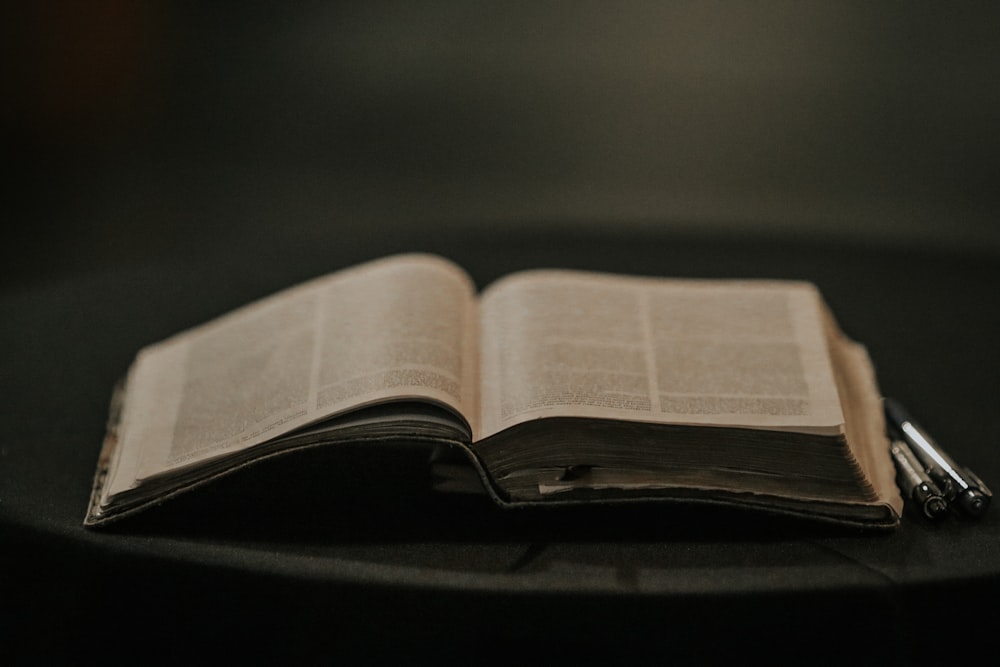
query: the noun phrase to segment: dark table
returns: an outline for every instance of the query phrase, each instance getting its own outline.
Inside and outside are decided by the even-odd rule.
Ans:
[[[899,397],[953,455],[995,486],[1000,485],[1000,418],[995,411],[1000,369],[995,284],[1000,262],[993,254],[782,238],[711,237],[539,228],[539,232],[421,232],[327,244],[303,243],[274,247],[269,258],[209,250],[130,262],[19,286],[2,292],[3,431],[0,437],[1,644],[24,662],[132,661],[174,662],[203,656],[208,641],[222,657],[279,662],[402,655],[409,661],[536,662],[582,658],[764,658],[810,661],[867,656],[911,665],[927,654],[961,656],[992,630],[991,609],[1000,595],[1000,508],[978,521],[952,519],[933,526],[909,514],[895,534],[871,534],[716,510],[628,509],[545,512],[504,512],[480,497],[437,496],[427,491],[422,451],[408,450],[314,452],[310,475],[281,461],[248,470],[104,531],[86,530],[82,523],[112,387],[140,347],[301,280],[391,252],[425,249],[461,262],[481,286],[514,269],[553,266],[670,276],[799,278],[817,282],[847,333],[869,345],[884,392]]]

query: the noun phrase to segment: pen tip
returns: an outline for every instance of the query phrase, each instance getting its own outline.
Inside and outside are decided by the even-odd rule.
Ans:
[[[942,497],[934,497],[929,499],[924,506],[924,512],[929,518],[934,519],[941,517],[948,512],[948,504]]]
[[[962,494],[961,501],[961,506],[970,515],[978,517],[985,513],[988,505],[988,499],[983,494],[969,490]]]

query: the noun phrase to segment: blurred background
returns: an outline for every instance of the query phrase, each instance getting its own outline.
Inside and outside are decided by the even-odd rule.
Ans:
[[[529,233],[543,227],[579,231],[601,228],[627,234],[777,236],[865,244],[901,244],[989,254],[1000,249],[999,12],[992,3],[737,2],[424,2],[184,3],[95,0],[88,2],[5,3],[0,24],[3,64],[2,126],[6,161],[2,284],[11,287],[123,262],[190,253],[240,253],[257,260],[282,247],[378,246],[380,239],[410,239],[443,231],[470,237],[501,229]]]

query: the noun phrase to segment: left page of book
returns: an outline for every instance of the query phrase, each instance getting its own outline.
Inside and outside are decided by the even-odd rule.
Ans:
[[[477,317],[474,284],[461,268],[435,255],[409,254],[377,260],[299,285],[246,306],[141,351],[129,371],[116,455],[110,466],[105,496],[132,488],[138,480],[251,447],[304,426],[358,408],[386,401],[416,399],[439,403],[464,417],[475,428],[477,397],[476,365]]]

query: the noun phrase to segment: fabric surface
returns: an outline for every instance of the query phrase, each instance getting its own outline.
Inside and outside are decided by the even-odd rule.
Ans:
[[[311,657],[341,653],[369,656],[404,648],[424,657],[459,657],[508,645],[511,651],[552,651],[565,657],[615,654],[619,646],[663,656],[696,655],[708,645],[725,652],[760,650],[794,655],[800,643],[779,643],[779,636],[828,643],[829,651],[854,654],[853,636],[881,637],[870,648],[883,657],[917,654],[927,600],[960,600],[959,606],[993,602],[1000,582],[1000,515],[994,507],[980,522],[952,519],[933,526],[910,514],[894,535],[871,535],[709,509],[615,509],[533,513],[502,511],[485,499],[429,494],[423,452],[415,449],[322,451],[253,468],[102,532],[85,530],[82,524],[112,388],[140,347],[301,280],[401,249],[437,252],[465,265],[480,286],[515,269],[548,266],[669,276],[801,278],[817,283],[848,334],[868,345],[884,392],[898,397],[951,454],[995,487],[1000,479],[999,422],[991,409],[1000,360],[995,341],[1000,315],[992,305],[995,256],[784,240],[746,240],[651,234],[571,233],[540,230],[535,234],[427,233],[351,245],[298,243],[266,260],[212,253],[133,263],[8,291],[2,295],[3,410],[7,427],[0,435],[0,527],[4,629],[25,654],[66,659],[98,638],[170,659],[191,655],[196,640],[231,636],[234,655]],[[958,632],[967,621],[960,615],[935,611],[935,627]],[[45,628],[48,639],[38,645],[27,639],[33,628]]]

